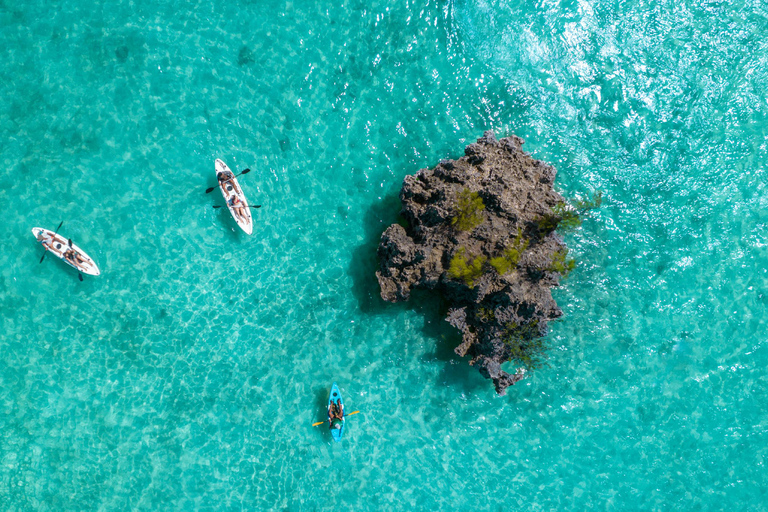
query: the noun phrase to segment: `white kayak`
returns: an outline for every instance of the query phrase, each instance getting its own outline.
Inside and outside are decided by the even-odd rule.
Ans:
[[[247,234],[251,235],[253,227],[252,217],[248,203],[234,175],[225,163],[219,159],[215,159],[215,166],[218,183],[230,212],[237,223]]]
[[[81,249],[77,246],[61,235],[47,229],[35,227],[31,231],[38,241],[49,251],[77,270],[88,275],[99,276],[100,272],[94,261]]]

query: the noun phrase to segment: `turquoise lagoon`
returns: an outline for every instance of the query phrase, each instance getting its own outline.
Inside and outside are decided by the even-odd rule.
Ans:
[[[520,2],[494,0],[412,1],[175,1],[53,2],[0,0],[0,203],[4,217],[0,280],[0,509],[7,511],[164,510],[481,510],[764,510],[768,501],[768,334],[768,151],[768,9],[761,1],[596,0]],[[580,265],[554,294],[565,313],[549,333],[550,365],[497,398],[491,384],[451,352],[459,337],[443,320],[444,304],[424,293],[407,304],[385,305],[377,295],[375,249],[380,232],[397,218],[401,178],[461,152],[486,129],[524,137],[528,152],[558,167],[558,190],[572,199],[602,189],[604,206],[566,239]],[[204,193],[214,182],[214,158],[253,171],[240,181],[256,209],[253,237],[239,232],[215,193]],[[62,232],[94,256],[103,274],[80,283],[69,267],[51,257],[38,264],[42,251],[29,232],[34,225],[53,229],[63,219]],[[319,421],[332,380],[339,383],[348,406],[362,412],[349,418],[343,443],[335,444]]]

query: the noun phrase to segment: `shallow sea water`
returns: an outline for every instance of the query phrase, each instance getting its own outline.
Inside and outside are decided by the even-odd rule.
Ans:
[[[0,2],[0,205],[5,218],[0,233],[9,245],[0,257],[0,510],[511,510],[764,510],[768,499],[768,338],[765,321],[768,305],[768,100],[768,10],[763,2],[595,1],[314,2]],[[604,206],[566,239],[580,265],[554,294],[566,315],[550,326],[551,364],[497,398],[491,385],[451,351],[460,338],[443,320],[444,306],[428,294],[416,294],[409,304],[388,305],[377,296],[375,248],[381,231],[397,219],[401,178],[461,152],[486,129],[522,136],[533,155],[558,167],[558,189],[572,199],[602,189]],[[221,204],[220,193],[204,194],[215,183],[213,159],[253,171],[239,181],[252,203],[260,204],[251,238],[240,232]],[[63,220],[62,231],[97,260],[103,275],[80,282],[68,266],[43,254],[29,232],[34,225],[53,229]],[[330,384],[338,381],[352,415],[340,445],[320,426]]]

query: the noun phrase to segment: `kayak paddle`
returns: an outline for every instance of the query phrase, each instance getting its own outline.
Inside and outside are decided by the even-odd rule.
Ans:
[[[345,419],[348,415],[349,416],[356,414],[360,412],[359,410],[346,414],[344,416]],[[314,426],[312,427],[320,425],[326,422],[328,420],[324,421],[323,421],[315,423],[311,426]]]
[[[240,173],[234,176],[235,177],[245,174],[246,174],[251,171],[249,168],[247,168]],[[207,189],[206,189],[205,193],[209,193],[213,191],[216,187],[215,186]],[[225,183],[230,181],[234,178],[230,178],[230,179],[224,181],[221,183]]]
[[[250,205],[247,207],[251,208],[255,208],[253,209],[259,208],[262,206],[260,205]],[[213,205],[213,209],[222,208],[225,206],[219,205]],[[238,207],[237,205],[234,207]]]

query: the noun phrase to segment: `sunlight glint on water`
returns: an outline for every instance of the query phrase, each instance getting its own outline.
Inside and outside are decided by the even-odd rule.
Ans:
[[[223,2],[0,3],[0,94],[0,203],[6,218],[0,282],[0,510],[507,510],[524,506],[534,510],[757,510],[764,506],[768,393],[766,345],[768,196],[766,172],[767,9],[759,2],[541,2],[537,5],[499,1],[316,3]],[[487,128],[525,138],[527,150],[558,167],[558,188],[569,198],[603,190],[604,206],[566,241],[580,264],[555,295],[566,315],[550,327],[551,365],[497,398],[491,385],[452,352],[459,336],[442,320],[443,306],[431,296],[417,293],[408,305],[388,305],[378,299],[375,252],[380,232],[397,218],[402,177],[461,152]],[[63,219],[62,231],[97,260],[103,275],[80,283],[70,269],[50,256],[40,265],[41,250],[29,233],[34,225],[53,229]],[[215,157],[237,170],[253,169],[240,183],[256,209],[254,236],[244,236],[208,188],[214,184]],[[333,444],[326,429],[317,428],[332,381],[339,382],[347,406],[362,412],[348,420],[343,443]]]

